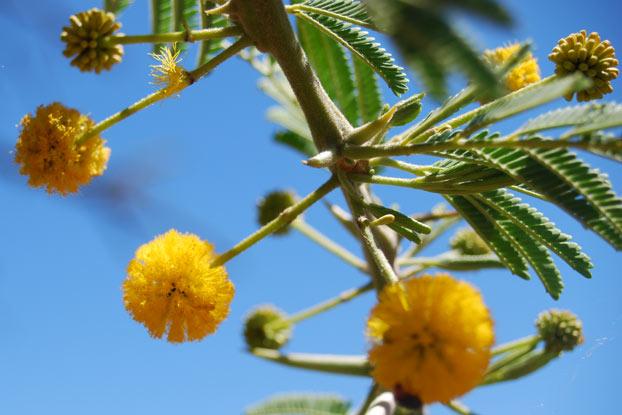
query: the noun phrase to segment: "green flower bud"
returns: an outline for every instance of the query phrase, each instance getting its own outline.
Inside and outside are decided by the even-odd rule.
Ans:
[[[247,345],[250,349],[255,348],[279,349],[285,345],[290,339],[292,330],[291,325],[287,320],[286,314],[271,305],[266,306],[261,306],[252,311],[246,318],[244,325],[244,335]]]
[[[588,35],[583,29],[580,33],[574,33],[558,41],[548,58],[556,64],[555,74],[562,76],[579,71],[592,80],[592,86],[584,90],[577,92],[577,101],[587,101],[601,98],[614,90],[610,82],[617,77],[619,73],[617,66],[618,62],[615,55],[615,50],[608,40],[602,41],[598,33],[593,32]],[[564,98],[571,100],[574,93],[570,93]]]
[[[263,226],[275,219],[286,209],[292,206],[296,203],[296,199],[293,193],[285,191],[273,191],[260,200],[258,204],[258,221],[261,226]],[[280,235],[286,234],[289,230],[289,226],[285,226],[274,233]]]
[[[451,248],[459,252],[464,255],[484,255],[490,253],[491,251],[489,247],[473,229],[469,228],[463,228],[458,230],[451,240],[450,243]]]
[[[122,45],[107,44],[107,38],[120,28],[121,24],[117,22],[113,13],[94,8],[87,11],[70,16],[70,25],[63,28],[61,39],[66,45],[63,54],[69,58],[73,57],[71,65],[78,67],[82,71],[92,71],[99,73],[103,70],[110,70],[113,65],[121,61],[124,51]]]
[[[536,321],[536,327],[545,344],[545,350],[558,353],[562,351],[571,351],[578,345],[583,343],[582,323],[575,314],[569,311],[553,309],[540,313]]]

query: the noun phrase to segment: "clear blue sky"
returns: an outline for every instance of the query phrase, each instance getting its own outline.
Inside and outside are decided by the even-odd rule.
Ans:
[[[178,97],[156,105],[104,133],[113,151],[107,174],[77,196],[63,198],[26,187],[26,179],[17,175],[11,152],[20,118],[40,105],[58,101],[101,119],[154,90],[149,83],[149,47],[128,45],[123,63],[101,76],[79,73],[61,54],[60,30],[71,14],[102,3],[98,1],[35,1],[3,0],[0,4],[0,36],[5,39],[0,56],[0,228],[0,414],[166,414],[175,413],[234,414],[274,393],[308,391],[337,393],[358,403],[367,391],[369,380],[293,370],[247,356],[240,333],[243,315],[256,304],[272,303],[292,313],[364,282],[363,277],[298,234],[267,240],[227,265],[237,289],[230,316],[215,335],[199,343],[176,345],[151,339],[144,328],[130,319],[123,307],[120,286],[136,247],[172,227],[197,233],[223,251],[256,228],[254,207],[258,198],[271,189],[285,187],[304,195],[325,179],[326,173],[302,166],[299,156],[270,142],[276,128],[263,118],[271,102],[256,89],[257,76],[244,62],[234,59]],[[587,281],[562,264],[566,288],[559,302],[551,301],[537,281],[525,282],[501,270],[459,274],[480,287],[494,315],[498,341],[503,342],[532,333],[536,314],[549,307],[569,308],[581,316],[585,325],[586,344],[539,372],[520,381],[479,389],[463,399],[480,414],[614,414],[618,405],[622,321],[620,257],[610,247],[555,208],[546,206],[542,210],[581,243],[595,261],[594,279]],[[500,30],[475,20],[466,27],[479,47],[493,47],[508,41],[532,38],[545,76],[553,70],[545,55],[560,37],[583,28],[598,31],[622,50],[619,1],[550,0],[541,2],[506,0],[518,20],[514,30]],[[286,350],[304,352],[364,353],[367,346],[362,330],[374,297],[369,295],[300,325]],[[385,201],[399,203],[405,211],[423,211],[441,199],[421,192],[382,191]],[[308,221],[353,250],[359,247],[330,219],[319,205],[307,214]],[[125,33],[135,34],[148,32],[147,2],[138,0],[122,17]],[[620,166],[590,156],[592,163],[608,171],[618,192],[622,192]],[[608,100],[622,100],[622,85],[618,79]],[[440,253],[447,244],[443,240],[426,253]],[[447,414],[445,408],[433,407],[433,414]],[[186,62],[191,67],[195,56],[187,55]]]

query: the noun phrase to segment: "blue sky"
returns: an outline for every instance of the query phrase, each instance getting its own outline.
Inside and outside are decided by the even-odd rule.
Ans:
[[[59,34],[69,15],[100,4],[96,1],[31,1],[5,0],[0,3],[0,34],[5,40],[0,58],[0,183],[1,216],[0,273],[0,414],[108,414],[185,412],[232,414],[277,392],[334,392],[358,404],[370,384],[367,379],[309,373],[264,362],[246,355],[240,333],[243,316],[256,304],[272,303],[292,313],[366,281],[363,277],[298,234],[266,240],[226,266],[237,288],[230,316],[217,333],[198,343],[178,345],[151,339],[142,326],[132,321],[123,308],[120,288],[127,264],[138,246],[170,228],[194,232],[224,251],[256,228],[254,207],[258,198],[274,188],[291,188],[303,196],[325,180],[326,173],[300,165],[300,156],[270,142],[276,128],[265,120],[264,111],[273,103],[256,88],[257,74],[245,63],[235,58],[173,100],[161,102],[105,132],[113,155],[106,174],[78,195],[64,198],[27,187],[11,158],[20,118],[38,105],[59,101],[100,120],[150,92],[148,45],[127,46],[123,63],[99,76],[78,72],[62,55]],[[535,203],[565,231],[574,235],[596,263],[593,279],[589,281],[560,264],[567,288],[559,301],[550,300],[537,281],[525,282],[501,270],[459,274],[480,287],[495,318],[499,343],[532,333],[535,315],[549,307],[568,308],[580,315],[585,324],[585,344],[534,375],[513,383],[477,389],[463,400],[480,414],[554,414],[615,413],[622,329],[620,258],[611,248],[556,208]],[[492,47],[514,40],[532,39],[545,76],[553,71],[545,55],[560,37],[583,28],[598,31],[622,49],[622,35],[619,29],[620,4],[615,0],[586,2],[554,0],[537,2],[505,1],[518,22],[512,30],[500,30],[480,21],[459,22],[479,47]],[[364,353],[367,346],[362,330],[374,297],[370,294],[298,326],[288,352]],[[428,193],[380,189],[380,194],[388,203],[398,202],[406,212],[427,210],[441,199]],[[357,253],[358,244],[333,223],[321,206],[315,206],[306,216],[309,222]],[[138,1],[122,15],[124,33],[136,34],[148,32],[147,1]],[[618,193],[622,192],[620,166],[591,156],[585,159],[608,172]],[[446,247],[446,238],[425,253],[441,253]],[[622,100],[620,80],[608,100]],[[445,408],[433,407],[433,414],[447,414]],[[188,54],[184,63],[191,67],[195,56]],[[427,100],[424,112],[435,104]]]

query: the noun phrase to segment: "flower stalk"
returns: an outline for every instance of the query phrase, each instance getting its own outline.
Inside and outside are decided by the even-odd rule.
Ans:
[[[316,202],[320,200],[338,186],[337,178],[333,176],[321,186],[294,205],[284,211],[275,219],[265,225],[258,230],[247,237],[230,249],[216,258],[212,263],[212,266],[222,265],[246,250],[267,236],[287,225],[296,219],[299,215]]]
[[[141,110],[148,107],[153,104],[170,96],[170,91],[166,86],[143,98],[131,105],[101,121],[82,135],[77,141],[77,145],[82,144],[90,138],[100,133]],[[198,79],[207,74],[226,60],[234,56],[244,48],[251,44],[247,37],[243,37],[216,56],[208,62],[194,70],[187,73],[188,77],[188,82],[185,88],[198,80]]]
[[[366,355],[337,355],[321,354],[289,353],[285,354],[271,349],[255,348],[250,351],[253,355],[261,358],[289,366],[299,368],[329,373],[368,377],[370,372],[370,368]]]
[[[478,141],[466,139],[460,139],[439,143],[390,144],[363,146],[345,145],[343,151],[343,156],[358,160],[379,157],[400,156],[418,154],[431,154],[436,152],[460,149],[507,148],[546,149],[565,148],[575,148],[587,150],[595,148],[595,144],[588,141],[552,140],[544,140],[540,138],[532,138],[534,139],[512,140],[505,139],[490,141]],[[602,151],[622,151],[622,145],[620,141],[611,140],[597,145],[598,149]],[[392,163],[394,167],[398,166],[405,171],[407,166],[396,163]],[[416,169],[411,168],[413,174],[417,174]]]
[[[287,318],[287,322],[294,324],[329,310],[336,306],[347,302],[373,289],[373,283],[367,283],[365,285],[347,290],[335,297],[318,304],[294,314]]]
[[[349,251],[326,236],[310,225],[301,218],[299,218],[293,222],[291,226],[310,239],[328,251],[359,270],[364,273],[369,273],[368,268],[365,262]]]
[[[233,26],[221,28],[214,28],[186,31],[178,31],[166,33],[158,33],[142,35],[125,35],[121,34],[111,36],[106,39],[106,45],[112,45],[119,44],[123,45],[130,44],[153,43],[191,42],[227,38],[225,37],[239,36],[243,34],[240,28]]]

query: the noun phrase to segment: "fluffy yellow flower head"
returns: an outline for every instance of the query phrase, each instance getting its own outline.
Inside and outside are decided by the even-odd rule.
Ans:
[[[97,135],[90,138],[80,145],[76,145],[76,139],[95,124],[91,119],[74,109],[68,108],[59,103],[53,103],[47,106],[39,106],[34,116],[30,114],[24,116],[21,122],[22,129],[16,144],[15,160],[20,166],[20,173],[29,176],[28,183],[34,187],[45,186],[49,193],[57,192],[64,195],[76,192],[80,186],[89,183],[93,176],[100,176],[105,169],[110,155],[110,149],[104,146],[105,141]]]
[[[368,320],[368,335],[377,342],[369,352],[369,360],[373,367],[372,375],[376,382],[385,388],[404,392],[417,398],[421,403],[446,402],[467,392],[479,384],[485,373],[491,356],[490,349],[494,342],[493,322],[480,294],[474,287],[465,282],[459,281],[446,274],[441,274],[434,277],[428,275],[413,279],[401,285],[395,284],[384,289]]]
[[[153,337],[160,338],[166,333],[169,341],[174,343],[199,340],[214,332],[219,324],[228,316],[230,304],[234,294],[234,286],[227,276],[224,266],[209,266],[215,256],[213,246],[192,234],[183,234],[171,229],[170,231],[141,246],[137,251],[134,259],[129,263],[127,271],[128,275],[123,285],[125,307],[135,320],[143,323]]]
[[[190,80],[186,71],[179,63],[182,60],[179,58],[180,50],[172,50],[168,48],[162,48],[160,54],[151,54],[151,56],[160,63],[156,65],[151,65],[151,75],[154,79],[154,83],[164,87],[167,93],[171,95],[177,93],[190,84]]]
[[[514,67],[505,77],[505,86],[510,91],[516,91],[528,85],[536,82],[540,80],[540,70],[536,58],[533,57],[531,53],[528,53],[523,60]],[[497,68],[502,66],[518,52],[521,44],[515,43],[505,47],[501,47],[493,50],[488,50],[484,52],[484,57],[492,66]]]

